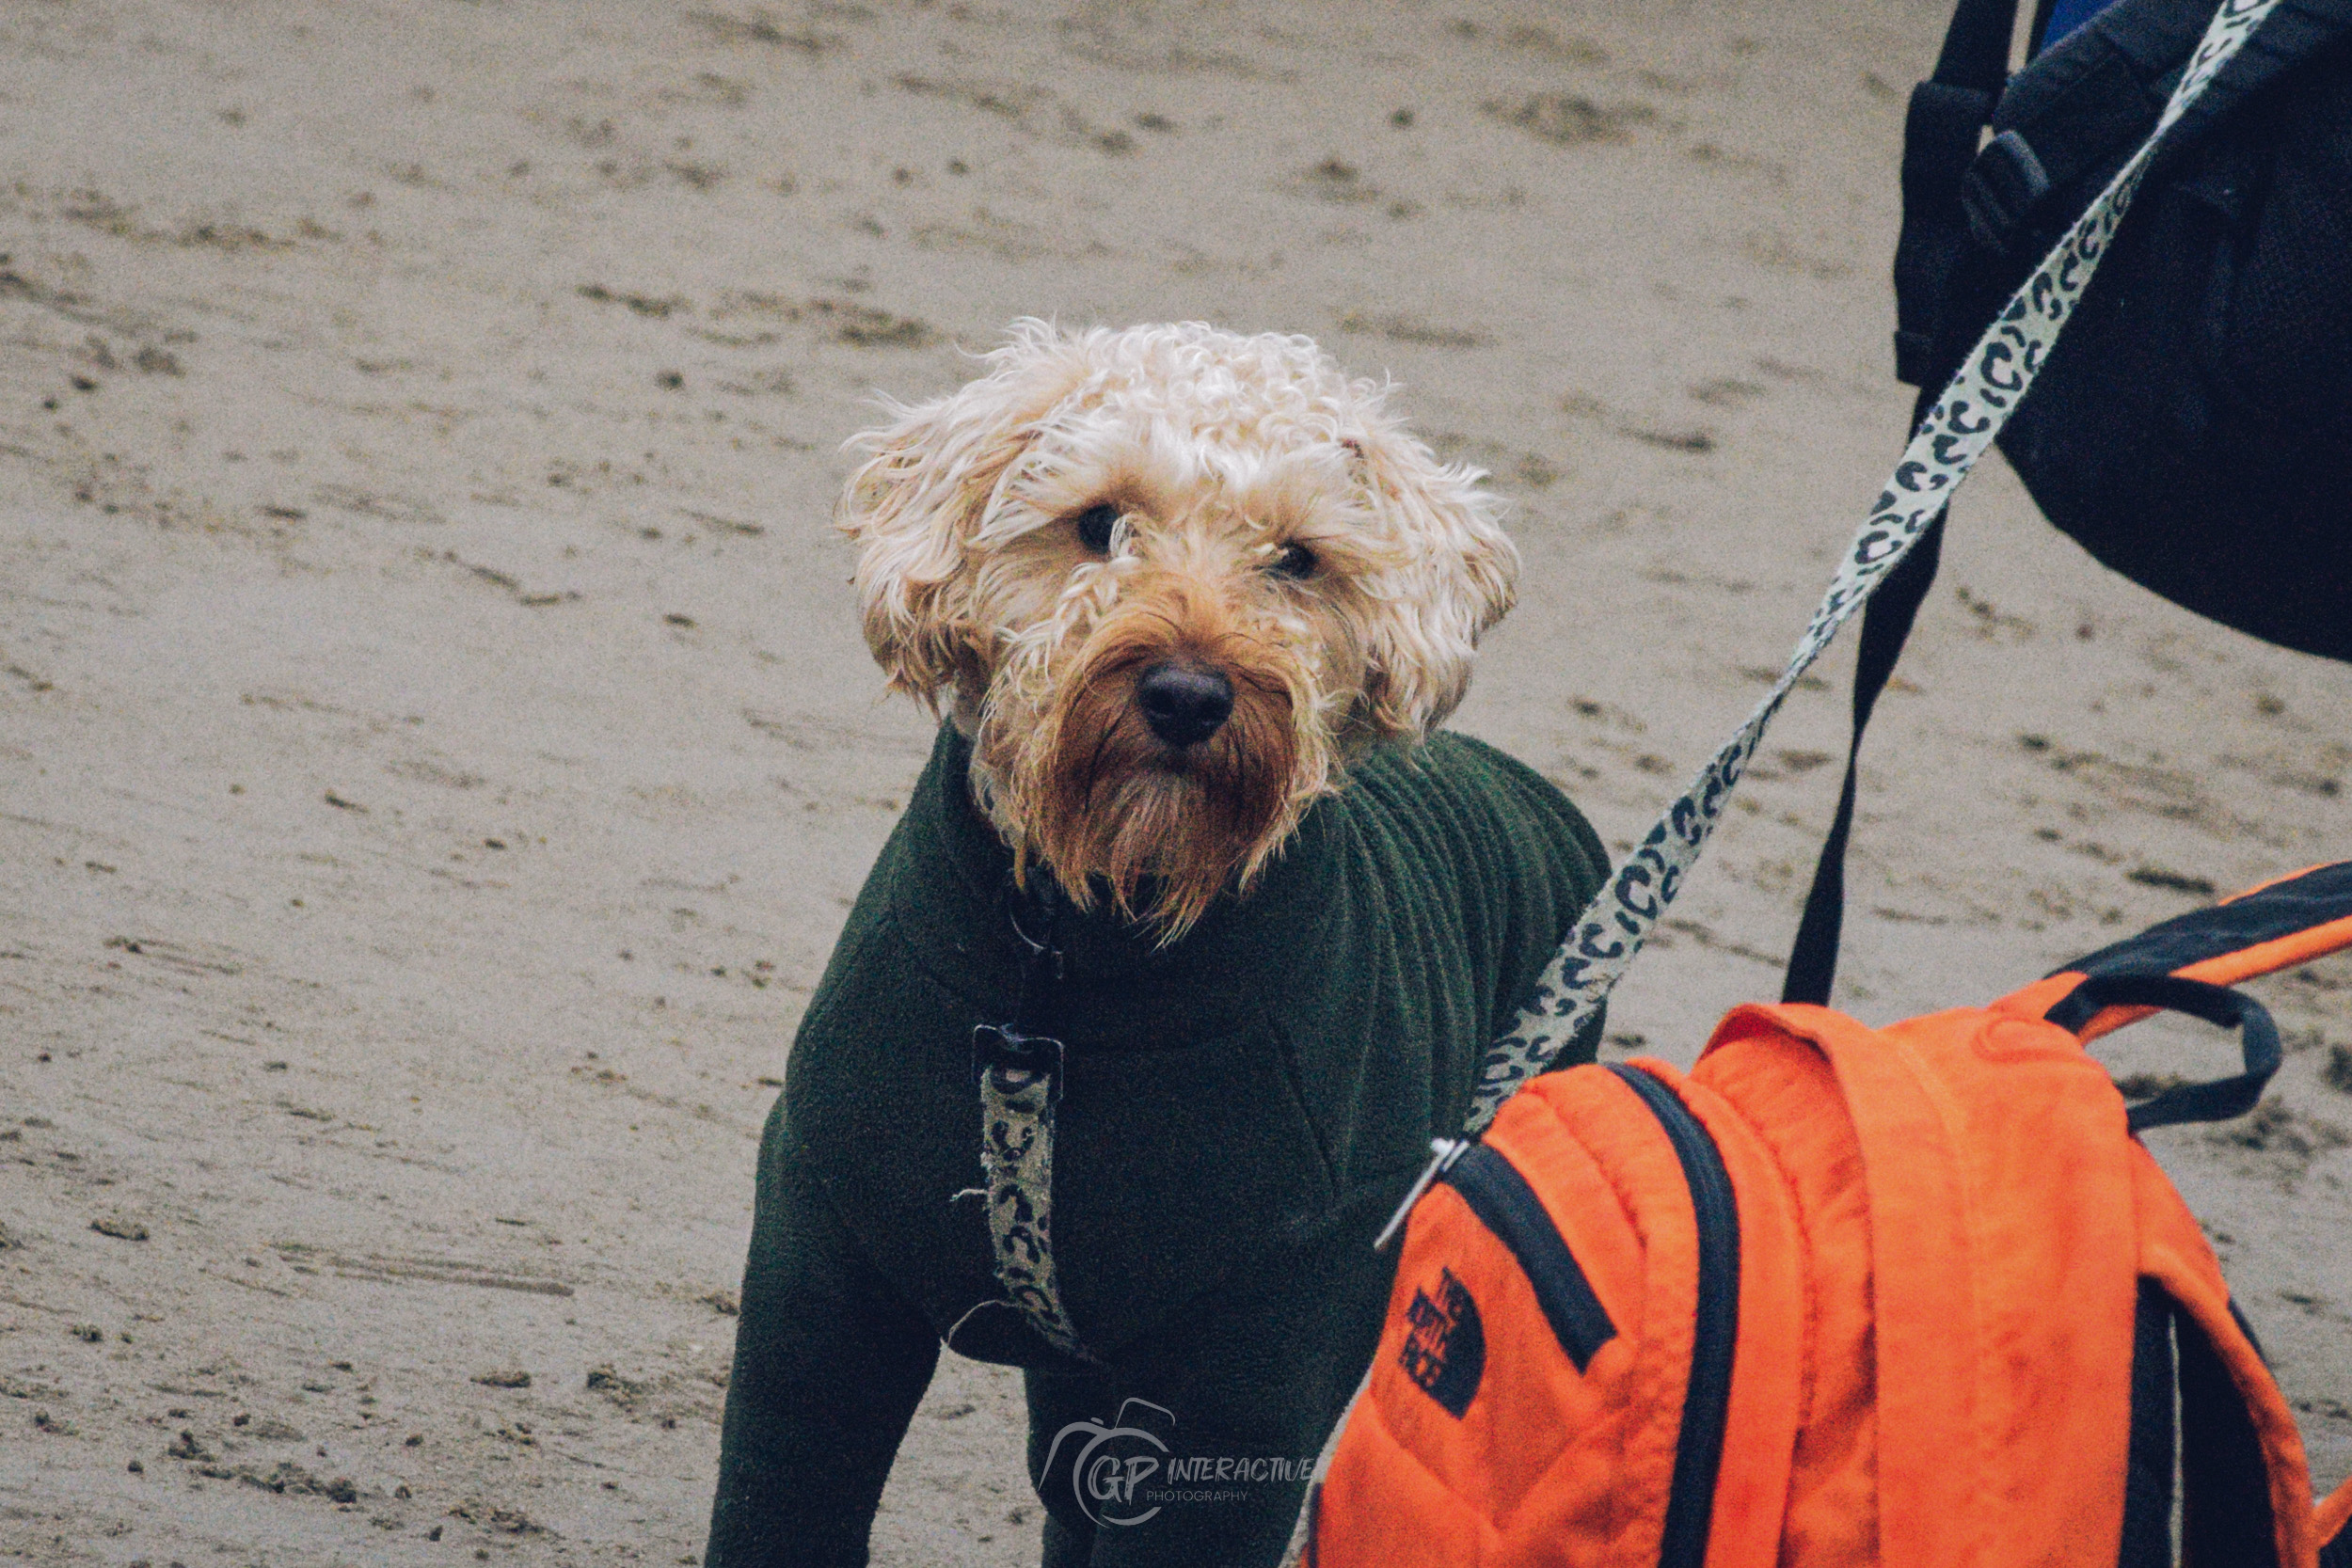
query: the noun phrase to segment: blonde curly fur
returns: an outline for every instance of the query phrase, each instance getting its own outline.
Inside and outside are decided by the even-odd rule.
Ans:
[[[974,742],[974,794],[1024,868],[1041,862],[1081,909],[1103,898],[1174,941],[1229,887],[1246,891],[1314,800],[1339,787],[1348,759],[1381,738],[1417,739],[1455,707],[1467,689],[1478,637],[1511,607],[1518,562],[1479,470],[1442,463],[1386,408],[1390,386],[1347,376],[1307,337],[1235,334],[1198,323],[1068,331],[1033,318],[1014,323],[980,378],[936,401],[888,404],[889,422],[850,441],[869,454],[846,485],[837,521],[860,549],[855,576],[868,643],[893,688],[949,710]],[[1156,738],[1134,701],[1136,679],[1169,661],[1223,673],[1235,691],[1232,716],[1207,740],[1174,748]],[[1119,513],[1106,554],[1089,549],[1073,520],[1101,504]],[[1312,553],[1308,576],[1277,569],[1294,545]]]

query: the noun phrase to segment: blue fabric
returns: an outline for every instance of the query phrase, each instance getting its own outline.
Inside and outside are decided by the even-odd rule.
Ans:
[[[2046,53],[2072,33],[2093,19],[2114,0],[2055,0],[2040,45],[2040,52]]]

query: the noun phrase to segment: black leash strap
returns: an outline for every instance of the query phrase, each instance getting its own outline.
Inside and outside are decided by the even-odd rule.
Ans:
[[[1923,388],[1913,412],[1915,436],[1949,374],[1950,324],[1941,320],[1947,281],[1970,235],[1965,182],[2008,78],[2008,64],[2016,14],[2015,0],[1959,0],[1932,76],[1915,88],[1907,114],[1901,177],[1903,218],[1893,268],[1899,317],[1895,343],[1898,378]],[[1789,960],[1781,1000],[1827,1006],[1833,988],[1842,929],[1845,859],[1856,803],[1858,758],[1864,734],[1937,572],[1946,513],[1940,515],[1871,598],[1864,613],[1851,705],[1851,736],[1838,807],[1821,850]]]
[[[1884,581],[1864,610],[1852,694],[1851,743],[1838,806],[1817,863],[1785,978],[1782,1001],[1828,1005],[1840,946],[1844,901],[1844,862],[1856,805],[1859,752],[1876,703],[1887,684],[1938,569],[1946,515],[1940,515]]]

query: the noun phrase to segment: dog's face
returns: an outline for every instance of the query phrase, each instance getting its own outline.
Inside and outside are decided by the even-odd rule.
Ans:
[[[861,549],[856,575],[866,639],[892,685],[937,706],[944,695],[974,744],[976,795],[1023,864],[1041,859],[1082,909],[1104,888],[1120,912],[1151,920],[1165,940],[1183,934],[1226,886],[1246,887],[1358,751],[1379,737],[1417,737],[1453,709],[1466,690],[1477,637],[1510,607],[1518,561],[1474,469],[1442,466],[1382,407],[1387,388],[1344,374],[1305,338],[1236,335],[1192,324],[1066,334],[1032,320],[1017,324],[981,379],[855,439],[870,455],[847,486],[839,521]]]

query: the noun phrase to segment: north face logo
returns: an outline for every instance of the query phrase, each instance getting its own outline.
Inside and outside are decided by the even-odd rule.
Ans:
[[[1434,1295],[1419,1288],[1406,1312],[1407,1333],[1398,1362],[1407,1376],[1454,1418],[1461,1418],[1477,1391],[1483,1375],[1485,1354],[1484,1333],[1476,1304],[1469,1290],[1449,1270],[1441,1267]]]

